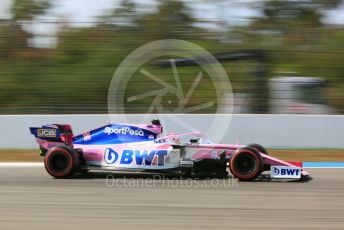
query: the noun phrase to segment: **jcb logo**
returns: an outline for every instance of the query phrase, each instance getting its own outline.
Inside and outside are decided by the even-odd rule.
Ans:
[[[37,136],[40,137],[56,137],[56,130],[54,129],[38,129],[37,132]]]

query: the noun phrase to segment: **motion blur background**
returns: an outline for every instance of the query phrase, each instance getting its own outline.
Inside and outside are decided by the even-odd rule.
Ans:
[[[217,1],[203,0],[158,1],[152,0],[72,0],[45,1],[41,0],[0,0],[0,114],[60,114],[83,113],[108,113],[107,102],[108,88],[116,68],[127,55],[137,48],[149,42],[161,39],[182,39],[199,45],[215,55],[220,60],[230,77],[234,95],[234,113],[287,113],[310,114],[344,114],[344,0],[307,0],[299,1],[249,0]],[[208,76],[201,81],[188,103],[189,107],[196,106],[216,96],[214,87]],[[125,89],[125,95],[134,95],[157,89],[161,87],[138,72],[131,80],[131,84]],[[181,66],[177,65],[182,87],[186,89],[190,88],[199,70],[198,66]],[[147,98],[142,101],[124,102],[127,113],[145,113],[152,98]],[[151,64],[147,68],[153,73],[168,82],[173,83],[173,69]],[[178,105],[175,101],[175,95],[164,95],[165,112],[173,113]],[[227,105],[216,102],[213,106],[193,111],[193,113],[213,113],[219,107]]]

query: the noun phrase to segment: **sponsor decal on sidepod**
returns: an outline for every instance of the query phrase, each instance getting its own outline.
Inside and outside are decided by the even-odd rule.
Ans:
[[[271,166],[271,177],[274,178],[292,178],[297,179],[301,178],[301,168],[296,167],[280,166]]]
[[[111,148],[107,148],[105,151],[104,157],[104,161],[108,164],[115,164],[119,159],[119,164],[124,165],[134,164],[139,165],[152,165],[154,157],[155,158],[157,158],[157,165],[162,166],[165,164],[165,157],[167,154],[167,150],[123,150],[120,158],[119,155],[116,151]]]
[[[110,127],[106,127],[104,131],[104,133],[109,135],[114,133],[115,134],[121,134],[125,135],[127,134],[137,136],[144,136],[144,132],[141,130],[134,130],[129,127],[115,128]]]

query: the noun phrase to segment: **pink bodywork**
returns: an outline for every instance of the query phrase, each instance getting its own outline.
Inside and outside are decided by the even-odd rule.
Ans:
[[[202,142],[198,143],[190,143],[184,144],[187,156],[189,156],[191,160],[212,159],[216,159],[220,158],[220,154],[224,153],[228,157],[236,150],[246,145],[232,144],[212,144],[204,134],[197,132],[189,132],[191,133],[176,134],[172,133],[158,138],[148,143],[142,143],[138,142],[130,143],[116,144],[116,149],[120,151],[129,148],[134,148],[142,150],[150,150],[154,149],[159,150],[172,150],[174,145],[178,145],[182,144],[180,140],[184,137],[192,135],[202,139]],[[100,165],[104,158],[104,151],[110,145],[80,145],[74,144],[73,148],[83,148],[83,157],[86,162],[98,162]],[[260,153],[264,161],[264,164],[274,166],[287,166],[294,167],[295,163],[293,164],[262,153]],[[162,133],[162,127],[158,125],[153,125],[135,124],[136,127],[149,130],[157,134]],[[57,145],[61,145],[61,143],[48,141],[36,138],[37,143],[44,148],[48,149]],[[302,175],[309,175],[309,173],[302,169]]]
[[[219,158],[220,154],[224,152],[228,156],[232,154],[236,150],[240,148],[245,147],[245,145],[233,144],[215,144],[212,143],[208,144],[192,144],[187,146],[186,149],[191,149],[195,151],[191,158],[192,160],[209,159]],[[279,166],[302,167],[302,162],[292,162],[292,163],[278,159],[269,155],[264,154],[260,153],[264,161],[264,164],[274,166]],[[204,134],[197,132],[190,132],[192,133],[176,134],[170,134],[163,137],[159,138],[161,140],[165,139],[170,140],[177,140],[182,137],[188,135],[192,135],[198,136],[202,138],[208,138]],[[307,175],[311,175],[303,169],[302,170],[302,175],[306,176]]]

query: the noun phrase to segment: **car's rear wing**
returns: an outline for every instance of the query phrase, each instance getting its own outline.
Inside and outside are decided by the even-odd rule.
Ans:
[[[58,142],[63,143],[67,145],[71,145],[72,143],[73,133],[70,125],[68,124],[51,124],[49,125],[44,125],[41,127],[30,127],[30,132],[35,136],[37,141],[40,145],[42,147],[41,143],[44,143],[41,141],[50,142],[54,142],[54,143]]]

